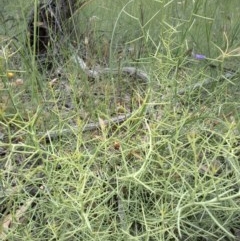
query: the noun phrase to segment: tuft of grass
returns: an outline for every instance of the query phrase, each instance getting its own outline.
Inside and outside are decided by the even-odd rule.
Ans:
[[[169,1],[119,0],[115,1],[105,0],[91,1],[78,11],[66,25],[68,31],[57,56],[52,56],[53,69],[40,71],[26,44],[26,14],[33,6],[21,0],[17,0],[4,5],[9,10],[9,16],[1,12],[0,63],[0,240],[7,240],[152,240],[239,240],[239,182],[240,178],[239,155],[239,70],[238,65],[239,47],[238,1],[201,0]],[[119,69],[119,75],[110,74],[96,80],[89,79],[71,57],[76,53],[83,57],[90,68],[109,67]],[[150,77],[149,83],[141,83],[135,78],[121,75],[122,66],[136,66],[144,70]],[[114,116],[131,112],[132,116],[122,124],[106,125],[104,121]],[[100,125],[96,130],[83,132],[84,127],[92,121]],[[197,53],[207,57],[201,60],[195,58]],[[16,25],[11,25],[7,20],[10,15]],[[50,137],[52,132],[57,133],[54,139]],[[69,48],[69,42],[75,49]]]

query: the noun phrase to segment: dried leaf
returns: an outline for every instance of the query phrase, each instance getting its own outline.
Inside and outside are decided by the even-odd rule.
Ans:
[[[99,125],[102,131],[105,131],[106,127],[106,125],[105,121],[101,118],[100,117],[98,118],[99,124]]]
[[[18,210],[17,210],[15,214],[9,214],[4,218],[2,222],[0,222],[0,240],[5,241],[7,237],[7,233],[9,232],[12,227],[13,222],[14,220],[14,224],[17,223],[21,223],[26,212],[31,205],[34,199],[35,198],[29,198],[24,205],[20,206]]]

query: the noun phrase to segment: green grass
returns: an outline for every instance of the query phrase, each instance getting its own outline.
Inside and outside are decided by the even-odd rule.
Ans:
[[[142,240],[148,241],[167,240],[238,240],[240,211],[239,204],[239,182],[240,178],[239,147],[239,72],[238,62],[240,38],[238,1],[212,0],[158,1],[124,0],[104,0],[92,1],[76,13],[68,23],[69,30],[59,55],[53,58],[53,71],[39,72],[33,57],[27,51],[25,42],[27,15],[34,4],[21,0],[3,3],[0,20],[0,191],[0,240],[32,240],[36,241],[51,240]],[[151,81],[147,85],[131,77],[119,75],[109,75],[97,80],[90,80],[71,58],[73,53],[69,46],[70,41],[79,54],[87,53],[87,62],[90,67],[97,65],[119,68],[126,66],[136,66],[147,72]],[[101,120],[108,120],[113,116],[132,111],[133,115],[122,124],[107,126]],[[204,55],[208,58],[199,62],[187,53],[190,48],[196,53]],[[101,123],[97,130],[83,132],[84,126],[92,122]],[[232,79],[225,78],[226,71],[237,72]],[[51,139],[47,138],[52,132],[59,133],[58,138]],[[207,80],[212,81],[195,89],[194,84],[200,84]],[[55,72],[61,67],[61,77]],[[15,74],[10,79],[9,72]],[[18,40],[12,39],[15,34]]]

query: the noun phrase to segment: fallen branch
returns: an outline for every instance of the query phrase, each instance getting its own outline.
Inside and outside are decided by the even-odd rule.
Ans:
[[[40,139],[44,139],[53,140],[65,135],[68,135],[72,133],[76,133],[79,131],[79,127],[78,126],[74,126],[70,129],[64,129],[60,131],[55,131],[53,130],[45,132],[41,132],[37,134]],[[125,114],[119,115],[108,120],[104,120],[102,124],[103,124],[106,126],[114,125],[118,125],[122,123],[132,115],[132,113],[127,113],[129,114]],[[93,123],[89,123],[84,126],[81,131],[82,132],[92,131],[100,128],[101,127],[101,123],[100,122],[97,122]]]
[[[127,74],[132,77],[138,78],[147,83],[148,83],[150,79],[147,73],[135,67],[125,67],[121,68],[121,70],[114,68],[116,69],[106,68],[101,68],[93,70],[89,69],[83,59],[78,56],[77,55],[74,59],[77,64],[79,64],[80,68],[85,72],[87,76],[95,79],[99,79],[102,75],[106,74],[110,74],[115,75],[120,73],[121,74]]]

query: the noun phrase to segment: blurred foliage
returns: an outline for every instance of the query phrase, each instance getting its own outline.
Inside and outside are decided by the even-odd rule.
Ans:
[[[220,54],[216,46],[224,49],[227,44],[231,47],[236,47],[239,43],[240,30],[239,21],[239,7],[238,0],[229,1],[226,5],[226,0],[214,0],[210,1],[204,0],[191,0],[171,1],[165,0],[161,1],[127,0],[93,0],[88,3],[77,11],[74,17],[69,23],[71,27],[69,34],[79,42],[83,34],[91,32],[95,43],[97,39],[104,37],[116,44],[130,43],[135,46],[143,45],[143,38],[157,46],[160,41],[161,45],[160,51],[164,49],[163,39],[171,40],[174,47],[179,46],[176,50],[176,54],[183,49],[195,47],[206,55],[212,58],[216,58]],[[3,0],[0,3],[0,36],[16,36],[20,39],[26,35],[26,23],[31,9],[33,8],[35,1],[15,0],[11,1]]]

